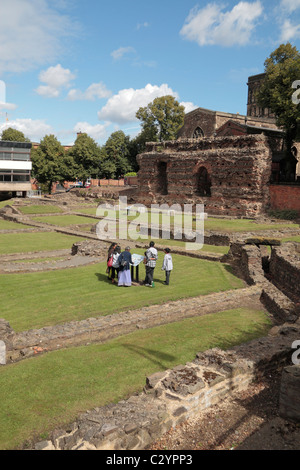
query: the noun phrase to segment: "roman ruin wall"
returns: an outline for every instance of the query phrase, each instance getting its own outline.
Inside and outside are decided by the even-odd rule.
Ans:
[[[258,134],[235,137],[204,138],[197,140],[181,140],[159,143],[148,143],[146,151],[137,157],[139,166],[137,191],[136,198],[139,202],[148,206],[154,203],[181,204],[204,204],[205,210],[210,215],[216,215],[254,218],[262,214],[269,205],[269,183],[271,172],[271,153],[267,138]]]

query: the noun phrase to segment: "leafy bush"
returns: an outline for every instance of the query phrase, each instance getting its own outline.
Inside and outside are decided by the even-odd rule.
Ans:
[[[296,210],[281,210],[277,209],[279,210],[270,210],[268,213],[269,216],[272,217],[279,219],[290,220],[294,220],[298,218],[299,216],[298,211]]]

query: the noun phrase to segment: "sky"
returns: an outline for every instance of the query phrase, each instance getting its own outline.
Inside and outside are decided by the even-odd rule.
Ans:
[[[248,1],[166,0],[115,0],[111,2],[99,0],[0,0],[0,133],[9,126],[21,131],[34,142],[39,142],[45,135],[54,134],[63,145],[73,145],[78,132],[85,132],[102,146],[112,133],[119,130],[133,138],[140,132],[140,124],[135,115],[140,106],[146,106],[157,97],[171,95],[184,105],[186,113],[200,107],[212,110],[245,115],[247,111],[247,81],[249,76],[264,72],[264,61],[281,44],[289,42],[300,51],[300,0],[252,0]]]

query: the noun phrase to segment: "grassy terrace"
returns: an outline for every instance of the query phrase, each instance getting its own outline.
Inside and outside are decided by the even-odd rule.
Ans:
[[[0,230],[11,230],[16,231],[24,229],[32,229],[32,227],[28,225],[24,224],[21,224],[6,220],[0,219]]]
[[[108,282],[105,272],[106,264],[101,263],[75,269],[34,273],[1,275],[1,282],[0,303],[2,307],[1,316],[9,322],[15,331],[27,330],[90,317],[110,314],[147,305],[162,303],[183,298],[240,288],[244,285],[242,281],[234,276],[227,265],[178,255],[173,256],[174,270],[171,276],[171,285],[167,288],[163,283],[165,274],[160,269],[162,262],[162,253],[155,274],[155,291],[139,286],[134,286],[129,289],[122,289]],[[140,274],[142,279],[145,274],[145,268],[141,265]],[[22,299],[21,303],[16,292],[20,292]],[[143,250],[133,250],[137,253],[142,254]]]
[[[54,232],[44,232],[24,233],[18,232],[16,233],[4,233],[0,234],[0,255],[22,253],[26,253],[44,251],[52,251],[63,249],[71,249],[72,244],[79,241],[78,237],[66,235]]]
[[[53,352],[4,367],[0,369],[0,394],[1,398],[0,419],[0,449],[11,449],[21,445],[33,438],[40,440],[46,439],[50,431],[75,420],[78,414],[92,408],[116,402],[142,390],[147,375],[193,360],[196,353],[214,347],[227,348],[266,334],[270,327],[268,319],[262,312],[242,308],[200,318],[190,319],[172,324],[136,332],[111,341],[105,344],[94,345]]]

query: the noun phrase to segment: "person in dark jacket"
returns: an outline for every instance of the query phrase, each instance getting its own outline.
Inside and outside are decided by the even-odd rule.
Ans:
[[[131,286],[131,277],[130,264],[132,264],[132,259],[130,251],[130,247],[126,247],[125,250],[120,255],[118,259],[119,265],[119,275],[118,286],[124,286],[128,287]]]

